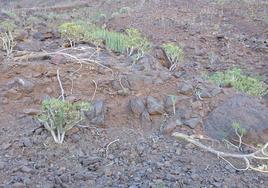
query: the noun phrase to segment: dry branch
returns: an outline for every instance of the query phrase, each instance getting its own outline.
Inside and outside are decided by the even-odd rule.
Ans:
[[[267,151],[265,151],[268,147],[268,143],[267,143],[260,149],[252,153],[248,154],[243,154],[231,153],[219,151],[215,149],[210,147],[203,144],[193,136],[189,136],[185,134],[176,132],[172,134],[172,135],[178,138],[183,139],[207,151],[216,155],[220,158],[227,162],[229,164],[235,169],[240,171],[242,170],[246,170],[250,169],[255,171],[268,173],[268,169],[267,165],[264,165],[256,167],[252,166],[251,161],[251,160],[255,159],[260,160],[268,160],[268,155]],[[246,166],[246,167],[242,169],[238,168],[235,167],[231,162],[226,159],[226,157],[234,158],[243,160],[245,162]]]

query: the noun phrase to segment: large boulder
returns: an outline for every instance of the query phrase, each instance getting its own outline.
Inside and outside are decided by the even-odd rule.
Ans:
[[[268,142],[268,108],[252,97],[247,96],[243,95],[236,95],[229,99],[228,99],[210,113],[204,124],[204,128],[207,135],[218,140],[227,139],[231,141],[237,140],[238,138],[235,133],[235,129],[232,124],[236,122],[240,124],[240,127],[246,129],[246,133],[242,138],[244,142],[254,144],[260,143],[264,143]]]

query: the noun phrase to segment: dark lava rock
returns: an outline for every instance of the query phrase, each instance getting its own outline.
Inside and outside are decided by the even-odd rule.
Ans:
[[[144,103],[142,99],[138,97],[134,97],[136,98],[131,99],[129,103],[130,108],[131,110],[134,114],[139,116],[140,115],[144,112],[145,108],[145,107]]]
[[[200,124],[201,122],[202,124],[202,122],[201,118],[195,117],[188,120],[185,120],[184,123],[185,125],[193,129],[197,127],[196,126]]]
[[[22,166],[20,170],[21,172],[26,173],[33,173],[33,169],[30,168],[26,166]]]
[[[19,143],[20,146],[23,147],[32,147],[33,143],[32,142],[29,138],[25,137],[21,139]]]
[[[65,64],[67,62],[67,58],[62,55],[56,55],[52,57],[50,61],[51,64],[60,65],[61,64]]]
[[[178,92],[184,95],[192,95],[193,89],[193,88],[192,84],[191,84],[187,82],[182,82],[184,83],[179,83],[178,86]]]
[[[3,170],[5,167],[6,166],[4,162],[0,162],[0,170]]]
[[[260,103],[258,100],[248,96],[242,95],[236,95],[231,98],[226,100],[209,114],[207,119],[205,122],[205,130],[208,135],[213,138],[221,140],[221,139],[226,138],[237,140],[238,139],[232,126],[233,123],[236,122],[240,124],[241,128],[246,129],[246,133],[243,137],[243,142],[254,143],[266,143],[268,136],[268,108]]]
[[[96,125],[100,125],[104,124],[106,112],[107,110],[107,108],[104,101],[102,100],[99,100],[95,101],[92,105],[92,107],[90,111],[85,113],[86,117],[89,119],[92,124]]]
[[[168,71],[169,72],[165,71],[161,71],[159,74],[159,77],[164,81],[170,80],[172,77],[171,73]]]
[[[151,120],[150,115],[147,111],[146,109],[141,115],[140,117],[141,121],[142,126],[143,125],[145,125],[149,124],[150,125],[151,124]]]
[[[181,126],[183,124],[181,120],[179,119],[181,118],[173,118],[168,121],[167,122],[165,126],[162,131],[163,131],[164,134],[168,134],[172,133],[172,132],[177,126]]]
[[[41,42],[37,41],[34,41],[30,40],[32,41],[27,41],[19,43],[16,45],[15,49],[19,51],[24,51],[37,52],[41,51],[42,47],[42,46]]]
[[[148,96],[147,99],[147,108],[150,115],[152,115],[163,114],[164,112],[164,107],[162,103],[157,99],[151,96]]]
[[[80,161],[81,165],[87,168],[88,168],[89,171],[96,171],[101,165],[101,158],[95,157],[83,157],[79,159],[81,160]]]

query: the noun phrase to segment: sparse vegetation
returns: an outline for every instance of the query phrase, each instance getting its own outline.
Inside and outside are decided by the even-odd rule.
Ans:
[[[150,44],[148,40],[144,37],[142,35],[137,29],[131,28],[126,30],[126,34],[121,33],[117,32],[109,31],[105,29],[97,27],[94,25],[90,25],[84,22],[76,23],[73,22],[69,23],[65,23],[60,26],[59,29],[63,37],[67,38],[70,42],[71,46],[74,46],[75,41],[83,41],[90,42],[94,44],[100,44],[102,41],[109,50],[123,54],[126,53],[130,56],[137,60],[144,56],[144,55],[150,48]]]
[[[236,68],[223,72],[218,72],[210,76],[210,81],[211,80],[216,84],[219,86],[224,87],[228,86],[230,87],[234,87],[236,90],[244,92],[250,95],[257,96],[261,96],[266,94],[267,92],[268,87],[266,84],[259,80],[255,78],[249,76],[243,75],[241,70],[237,68]]]
[[[4,30],[2,31],[4,32],[0,33],[0,38],[2,41],[2,49],[6,52],[6,56],[9,58],[11,57],[13,50],[14,46],[15,48],[15,43],[13,33],[15,29],[15,23],[12,21],[4,21],[0,23],[0,29]]]
[[[78,41],[82,40],[85,36],[84,28],[81,24],[77,24],[72,22],[67,22],[69,23],[65,23],[60,26],[59,29],[60,32],[63,37],[67,38],[71,46],[71,47],[76,45],[74,44]]]
[[[84,116],[83,112],[88,111],[90,108],[90,103],[84,102],[77,103],[73,104],[72,103],[57,99],[47,99],[42,102],[42,112],[38,117],[38,119],[52,135],[55,142],[60,144],[63,143],[66,131],[67,131],[74,127],[75,125],[84,120]]]
[[[167,57],[171,65],[169,69],[171,70],[169,71],[172,71],[176,69],[177,65],[183,61],[184,57],[183,49],[179,46],[173,43],[167,43],[162,46]]]

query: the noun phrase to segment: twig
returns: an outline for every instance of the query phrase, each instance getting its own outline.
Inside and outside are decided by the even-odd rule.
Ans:
[[[268,160],[268,156],[264,154],[266,154],[265,149],[267,149],[268,145],[268,143],[267,143],[260,149],[252,153],[248,154],[243,154],[229,153],[216,150],[203,144],[198,140],[194,139],[194,137],[193,136],[189,136],[185,134],[176,132],[172,134],[172,135],[178,138],[180,138],[184,139],[193,144],[207,151],[216,155],[220,158],[221,158],[233,167],[234,169],[239,170],[246,170],[250,169],[256,171],[268,173],[268,168],[264,170],[263,170],[258,167],[257,168],[252,166],[250,162],[251,159]],[[246,165],[246,167],[242,169],[240,169],[236,168],[233,164],[226,159],[226,157],[236,158],[237,159],[241,159],[245,161]],[[263,156],[258,156],[260,154]]]
[[[107,159],[108,155],[109,146],[114,143],[119,141],[119,139],[117,139],[111,142],[106,146],[106,150],[105,155]]]
[[[60,76],[59,69],[57,69],[57,77],[61,90],[61,97],[63,101],[65,100],[64,93],[64,91],[61,80],[60,81]]]
[[[91,103],[94,99],[96,94],[97,88],[98,87],[96,82],[94,81],[96,80],[92,80],[93,84],[94,82],[95,88],[95,89],[91,99]]]

